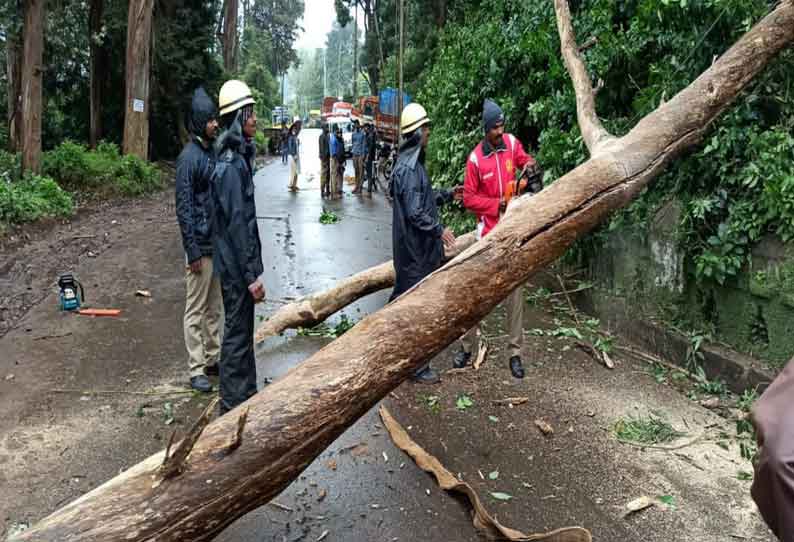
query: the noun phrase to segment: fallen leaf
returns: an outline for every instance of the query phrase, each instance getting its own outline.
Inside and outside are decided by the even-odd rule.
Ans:
[[[499,418],[498,418],[495,416],[491,415],[488,417],[491,422],[495,423],[499,422]]]
[[[388,456],[384,450],[382,453],[383,459],[384,457],[384,462],[388,462],[389,460]]]
[[[628,502],[625,507],[627,511],[624,513],[624,517],[653,506],[656,504],[656,501],[647,496],[644,496]]]
[[[497,470],[490,472],[488,476],[490,480],[494,480],[498,479],[499,475],[499,471]]]
[[[327,461],[326,466],[330,469],[335,471],[337,468],[337,464],[336,460],[332,459],[331,459]]]
[[[502,492],[492,492],[490,493],[492,497],[498,500],[504,501],[508,501],[512,499],[512,495]]]
[[[152,296],[151,292],[148,290],[136,290],[135,295],[140,297],[151,298]]]
[[[325,530],[317,539],[317,542],[319,542],[323,540],[328,536],[329,532],[329,530]]]
[[[317,500],[319,502],[323,501],[326,497],[327,496],[327,492],[324,488],[319,491],[319,492]]]
[[[546,422],[545,420],[541,419],[536,419],[534,423],[540,430],[545,436],[551,435],[555,432],[551,425]]]
[[[606,367],[610,369],[614,369],[615,365],[613,361],[610,357],[606,352],[602,352],[603,360]]]
[[[669,507],[674,508],[675,506],[674,501],[674,497],[669,495],[665,495],[657,497],[658,502],[659,502],[668,506]]]
[[[10,381],[14,379],[15,377],[15,375],[13,374],[8,374],[5,378],[6,381]]]

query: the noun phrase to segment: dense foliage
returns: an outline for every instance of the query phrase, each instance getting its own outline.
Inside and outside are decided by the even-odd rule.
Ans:
[[[429,150],[431,174],[436,183],[447,186],[461,182],[467,154],[482,136],[480,120],[482,100],[488,96],[499,102],[506,112],[508,128],[530,147],[546,171],[545,183],[552,182],[588,157],[576,123],[574,94],[560,55],[552,2],[535,3],[530,10],[519,0],[483,0],[445,26],[432,65],[424,75],[418,99],[428,107],[434,123]],[[718,121],[698,152],[679,161],[637,201],[614,218],[608,227],[643,225],[662,201],[675,197],[685,203],[679,230],[699,277],[724,282],[746,264],[749,247],[769,231],[789,241],[794,235],[794,94],[794,53],[790,49],[753,83],[734,107]],[[637,120],[683,89],[774,5],[766,0],[636,0],[616,3],[612,0],[586,0],[571,3],[578,43],[589,43],[584,54],[594,85],[599,79],[605,82],[597,97],[598,112],[612,132],[622,136]],[[470,227],[471,218],[461,214],[450,218],[461,230]]]

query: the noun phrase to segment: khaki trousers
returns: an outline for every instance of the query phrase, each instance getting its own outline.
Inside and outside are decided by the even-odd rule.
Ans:
[[[298,178],[300,171],[299,164],[295,158],[289,155],[290,174],[289,185],[289,189],[293,189],[297,188]]]
[[[507,321],[509,348],[510,357],[515,356],[520,356],[521,348],[523,344],[523,308],[524,304],[522,287],[519,287],[508,296],[504,302],[507,314]],[[480,326],[479,323],[466,333],[461,339],[461,344],[464,351],[471,353],[477,339],[477,332]]]
[[[365,155],[355,155],[353,159],[355,175],[355,191],[359,192],[363,189],[364,173],[364,167]]]
[[[184,316],[184,333],[185,343],[188,354],[188,364],[191,377],[203,374],[204,366],[217,364],[220,351],[220,326],[222,307],[222,296],[219,278],[213,274],[212,257],[201,257],[202,267],[200,273],[192,273],[187,266],[186,271],[186,302]]]
[[[337,158],[333,157],[330,160],[330,192],[333,197],[337,195],[341,187],[339,177],[338,166],[338,162]]]
[[[322,196],[330,195],[331,191],[329,187],[330,180],[329,177],[330,173],[330,169],[329,160],[325,159],[321,159],[321,171],[320,175],[321,195]]]

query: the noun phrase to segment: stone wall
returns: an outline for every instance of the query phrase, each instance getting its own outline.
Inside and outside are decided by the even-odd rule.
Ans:
[[[593,282],[594,287],[579,294],[577,302],[608,325],[624,334],[637,336],[638,323],[657,325],[685,336],[695,330],[709,334],[713,340],[777,368],[794,356],[794,244],[787,245],[771,235],[752,249],[752,263],[737,276],[723,284],[698,282],[695,278],[692,263],[688,261],[676,235],[681,210],[679,202],[672,200],[661,206],[648,227],[616,229],[605,234],[605,242],[593,250],[585,251],[579,263],[587,279]]]

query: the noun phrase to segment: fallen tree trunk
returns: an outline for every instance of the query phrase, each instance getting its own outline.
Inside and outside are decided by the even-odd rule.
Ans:
[[[372,315],[235,410],[208,425],[196,442],[180,474],[166,480],[157,480],[164,453],[156,454],[39,522],[14,540],[73,542],[78,541],[209,541],[238,517],[268,502],[294,480],[329,444],[420,365],[470,328],[530,275],[558,258],[575,240],[605,219],[612,211],[628,203],[676,156],[697,143],[711,123],[778,52],[794,40],[794,0],[785,0],[688,87],[644,119],[628,135],[599,146],[592,158],[536,196],[520,199],[506,219],[486,237],[392,303]],[[248,421],[241,433],[237,422],[246,411]],[[577,87],[577,93],[593,90]],[[548,537],[535,540],[567,540]]]
[[[298,327],[312,327],[322,322],[333,314],[362,297],[393,286],[395,281],[395,272],[392,260],[355,274],[338,282],[330,289],[305,296],[280,308],[257,329],[254,341],[258,343],[282,333],[287,329],[294,329]],[[475,243],[475,233],[468,233],[457,238],[455,250],[445,252],[445,256],[448,261]]]

